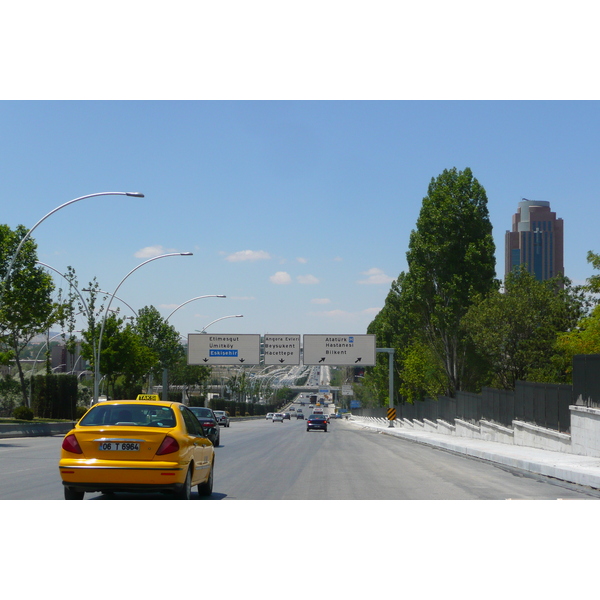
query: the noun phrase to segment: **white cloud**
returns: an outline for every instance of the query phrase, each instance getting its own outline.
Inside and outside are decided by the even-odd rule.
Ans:
[[[162,245],[156,245],[154,246],[149,246],[135,252],[134,256],[137,258],[152,258],[158,256],[167,252]]]
[[[252,261],[261,260],[267,260],[271,258],[271,257],[267,252],[263,251],[258,251],[247,250],[236,252],[227,256],[226,260],[230,262]]]
[[[270,281],[275,284],[279,285],[283,285],[291,283],[291,278],[288,273],[283,271],[279,271],[270,277]]]
[[[310,285],[319,283],[319,279],[312,275],[306,275],[304,276],[297,276],[296,280],[297,279],[298,283],[303,284],[308,284]]]
[[[307,259],[302,257],[299,257],[296,259],[298,263],[305,264],[309,261]]]
[[[368,277],[365,279],[357,281],[360,284],[374,285],[381,284],[387,284],[391,283],[394,279],[386,275],[381,269],[376,268],[372,268],[360,274],[365,275]]]
[[[311,302],[313,304],[328,304],[332,301],[330,299],[326,298],[314,298],[316,299],[312,299]]]

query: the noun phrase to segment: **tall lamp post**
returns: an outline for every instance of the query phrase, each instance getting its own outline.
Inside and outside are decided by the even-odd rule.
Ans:
[[[172,256],[191,256],[194,254],[190,252],[181,252],[179,253],[169,253],[160,255],[149,259],[143,262],[130,271],[118,284],[110,299],[103,316],[101,328],[98,343],[98,347],[96,355],[97,359],[94,366],[94,403],[97,403],[98,399],[99,377],[100,372],[99,368],[101,356],[101,347],[104,328],[108,312],[113,299],[115,298],[116,293],[125,280],[138,269],[152,261]]]
[[[190,299],[176,307],[167,317],[164,322],[167,323],[171,316],[178,310],[189,303],[193,301],[205,298],[213,297],[222,298],[226,298],[226,295],[204,295],[196,297]],[[164,401],[168,400],[168,369],[165,367],[163,367],[162,378],[162,400]]]
[[[81,200],[93,197],[115,195],[122,195],[132,197],[144,198],[144,194],[137,192],[101,192],[82,196],[69,201],[57,207],[48,213],[37,222],[35,224],[26,234],[21,240],[10,261],[0,290],[0,307],[2,304],[2,298],[6,283],[9,278],[15,261],[19,252],[24,244],[30,237],[33,231],[45,220],[53,214],[63,208]]]
[[[206,334],[206,329],[209,327],[213,324],[221,320],[231,318],[240,318],[244,316],[242,315],[227,315],[229,316],[224,316],[214,320],[207,325],[201,330],[194,330],[200,333]]]

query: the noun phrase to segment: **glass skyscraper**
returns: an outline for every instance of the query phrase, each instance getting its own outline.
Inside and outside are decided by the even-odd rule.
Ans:
[[[563,218],[557,218],[555,213],[550,211],[550,203],[546,201],[536,201],[524,199],[519,203],[517,213],[512,216],[512,231],[507,231],[505,241],[505,275],[520,265],[525,265],[528,271],[541,281],[551,278],[559,274],[564,274],[563,253]]]

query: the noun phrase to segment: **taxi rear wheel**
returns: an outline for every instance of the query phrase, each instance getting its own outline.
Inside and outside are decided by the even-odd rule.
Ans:
[[[192,472],[190,467],[187,472],[186,478],[181,489],[177,490],[174,495],[177,499],[184,500],[191,500],[191,482]]]
[[[77,491],[72,488],[64,486],[64,496],[65,500],[83,500],[84,496],[84,492]]]
[[[209,477],[206,482],[200,484],[199,483],[197,487],[199,495],[206,497],[212,495],[213,488],[214,470],[214,460],[211,466]]]

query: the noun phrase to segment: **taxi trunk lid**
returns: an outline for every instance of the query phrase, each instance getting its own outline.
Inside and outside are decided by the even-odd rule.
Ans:
[[[142,427],[130,427],[124,428],[117,426],[113,427],[91,428],[80,429],[74,432],[85,458],[95,458],[101,460],[125,460],[129,461],[148,460],[153,460],[161,444],[170,430]]]

